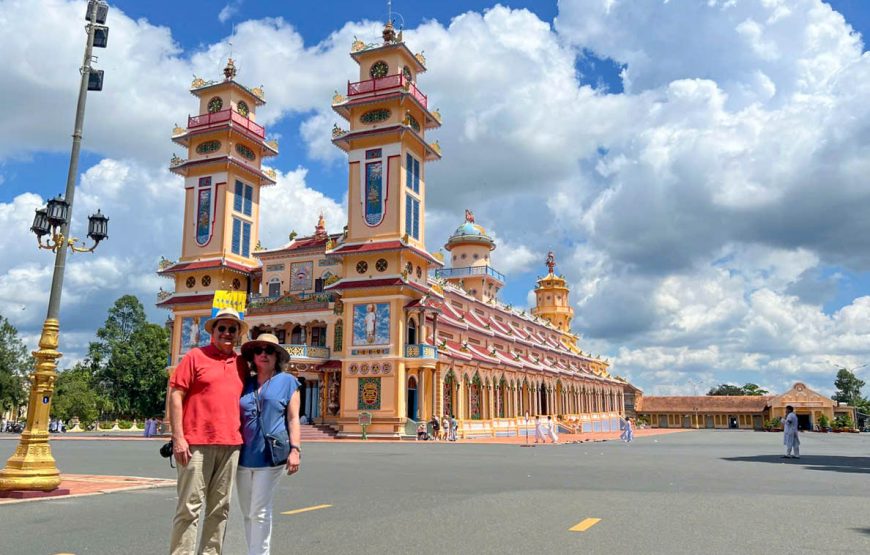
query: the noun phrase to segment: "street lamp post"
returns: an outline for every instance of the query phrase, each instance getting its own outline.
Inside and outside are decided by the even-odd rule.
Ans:
[[[89,217],[88,235],[95,243],[89,248],[77,246],[78,239],[69,237],[69,233],[87,92],[91,90],[98,91],[102,89],[103,71],[91,69],[93,47],[106,47],[109,29],[104,25],[109,5],[101,0],[89,0],[86,15],[87,41],[81,73],[81,81],[74,127],[73,140],[65,196],[51,199],[45,208],[37,210],[31,230],[36,234],[39,247],[55,252],[55,264],[47,313],[39,343],[39,350],[34,352],[36,367],[30,378],[30,390],[26,425],[16,450],[0,473],[0,491],[51,491],[57,489],[61,481],[49,444],[48,423],[52,397],[57,376],[57,360],[63,355],[58,351],[59,311],[67,248],[74,252],[92,252],[99,242],[107,238],[107,218],[99,212]],[[42,237],[50,234],[50,239],[43,243]]]

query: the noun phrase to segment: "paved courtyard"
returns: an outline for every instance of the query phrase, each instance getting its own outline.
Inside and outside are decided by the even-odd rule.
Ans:
[[[694,431],[639,438],[630,446],[617,441],[524,448],[516,445],[407,443],[307,443],[301,473],[284,480],[277,494],[273,553],[640,553],[645,554],[868,553],[870,544],[870,434],[802,434],[802,460],[781,460],[781,435],[740,431]],[[20,554],[91,553],[153,554],[166,552],[169,526],[175,503],[174,488],[165,487],[92,496],[0,505],[0,553]],[[157,455],[158,441],[55,441],[52,448],[63,472],[172,478],[175,472]],[[227,554],[243,553],[243,532],[235,506],[226,539]],[[0,439],[0,456],[5,461],[17,444],[9,438]]]

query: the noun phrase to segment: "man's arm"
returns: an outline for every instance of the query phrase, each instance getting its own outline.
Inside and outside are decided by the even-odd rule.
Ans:
[[[178,464],[186,467],[191,457],[189,446],[184,436],[183,421],[183,400],[186,393],[185,390],[173,387],[170,391],[170,421],[172,429],[173,453]]]

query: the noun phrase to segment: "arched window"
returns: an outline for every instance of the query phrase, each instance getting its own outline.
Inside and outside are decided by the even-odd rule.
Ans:
[[[305,332],[303,327],[299,325],[295,325],[292,330],[291,335],[291,344],[296,345],[301,345],[305,343]]]
[[[411,345],[415,345],[418,343],[417,324],[414,318],[410,318],[408,322],[407,343]]]
[[[273,277],[268,284],[268,296],[271,298],[278,297],[280,294],[280,288],[281,286],[280,279],[276,277]]]

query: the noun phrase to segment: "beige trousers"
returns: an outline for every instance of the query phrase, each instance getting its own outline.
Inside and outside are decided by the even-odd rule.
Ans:
[[[201,445],[190,446],[191,460],[186,466],[177,465],[177,488],[178,502],[173,524],[170,549],[170,555],[187,555],[200,554],[221,555],[233,487],[233,480],[236,473],[239,453],[239,446],[223,446]],[[197,529],[203,501],[205,499],[205,512],[200,549],[196,552]]]

